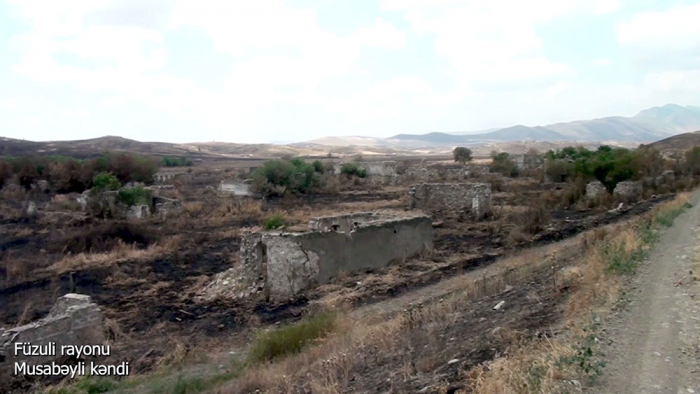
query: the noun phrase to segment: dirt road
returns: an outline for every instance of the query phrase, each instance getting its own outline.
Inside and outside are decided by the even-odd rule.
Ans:
[[[610,319],[601,335],[605,357],[608,363],[600,382],[591,392],[600,393],[700,393],[700,283],[692,279],[700,265],[700,192],[696,192],[692,198],[693,207],[677,218],[673,226],[662,234],[659,242],[649,256],[643,263],[616,315]]]

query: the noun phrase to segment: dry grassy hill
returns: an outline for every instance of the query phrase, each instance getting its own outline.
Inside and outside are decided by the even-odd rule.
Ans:
[[[700,131],[696,131],[694,132],[681,134],[655,142],[649,145],[650,146],[664,153],[672,153],[685,151],[696,146],[700,146]]]

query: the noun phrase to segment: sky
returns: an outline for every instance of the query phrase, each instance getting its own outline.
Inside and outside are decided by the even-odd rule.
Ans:
[[[115,135],[142,141],[191,142],[215,141],[248,143],[305,141],[321,137],[355,135],[386,137],[401,133],[464,132],[523,124],[530,126],[615,115],[630,116],[645,108],[672,103],[684,105],[700,105],[700,0],[254,0],[64,0],[0,0],[0,136],[32,140],[73,140]]]

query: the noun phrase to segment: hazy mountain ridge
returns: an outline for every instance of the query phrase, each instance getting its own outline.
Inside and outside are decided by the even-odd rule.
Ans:
[[[656,141],[677,134],[700,129],[700,107],[668,104],[664,106],[646,109],[631,117],[614,116],[589,120],[581,120],[534,127],[519,125],[481,133],[457,133],[435,132],[423,134],[400,134],[384,139],[373,139],[372,146],[412,144],[414,148],[417,142],[429,145],[480,144],[494,142],[535,141],[565,141],[588,142],[615,141],[631,143],[635,142],[642,143]],[[334,137],[336,146],[346,139],[342,137]],[[352,137],[359,146],[363,137]],[[323,144],[323,140],[315,140],[316,143]]]

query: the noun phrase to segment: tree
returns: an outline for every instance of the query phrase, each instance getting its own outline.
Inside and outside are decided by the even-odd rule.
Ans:
[[[472,160],[472,152],[469,148],[463,147],[456,147],[453,151],[454,162],[459,162],[463,164]]]
[[[117,190],[122,186],[119,180],[114,174],[109,172],[102,172],[96,175],[95,175],[92,181],[94,190],[97,192]]]

